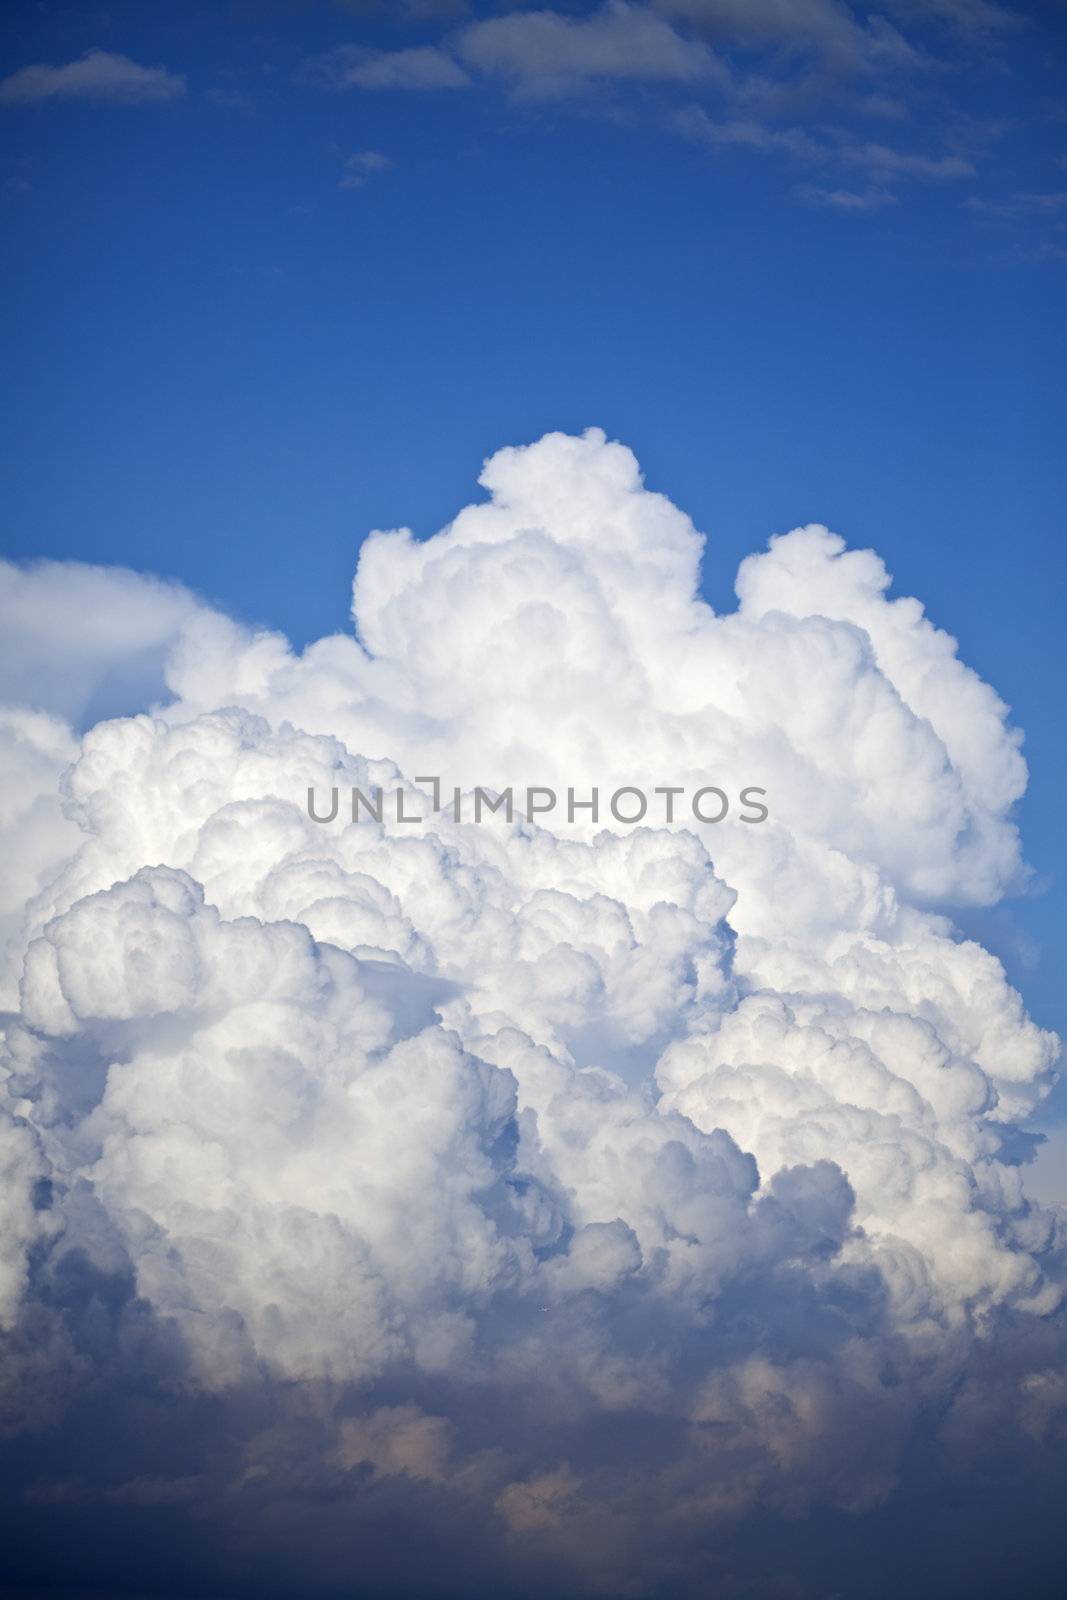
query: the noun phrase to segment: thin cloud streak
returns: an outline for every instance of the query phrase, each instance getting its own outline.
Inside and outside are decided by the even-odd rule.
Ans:
[[[779,128],[752,119],[716,120],[701,107],[691,106],[674,114],[673,127],[686,138],[713,148],[737,148],[772,154],[780,154],[814,165],[840,165],[859,168],[874,180],[915,179],[936,182],[965,179],[975,176],[974,163],[955,154],[931,156],[921,152],[902,151],[877,142],[857,140],[841,132],[834,141],[817,139],[801,128]]]

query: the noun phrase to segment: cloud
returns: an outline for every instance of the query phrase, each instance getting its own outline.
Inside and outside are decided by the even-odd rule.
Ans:
[[[696,141],[717,146],[732,146],[767,152],[782,152],[811,162],[820,162],[828,159],[831,151],[803,129],[773,127],[752,119],[716,120],[700,107],[689,107],[675,114],[674,125],[679,132]]]
[[[977,215],[990,218],[1011,219],[1030,217],[1057,219],[1067,208],[1067,192],[1055,191],[1040,193],[1021,193],[1002,199],[972,196],[963,202],[964,206]]]
[[[893,121],[907,121],[909,111],[906,102],[896,97],[878,94],[860,96],[855,107],[862,115]]]
[[[523,95],[544,96],[572,93],[596,81],[692,82],[700,79],[723,80],[726,71],[704,44],[681,37],[665,20],[623,0],[611,0],[588,17],[575,19],[550,10],[520,12],[475,23],[458,35],[455,47],[466,65],[480,72],[510,80]]]
[[[1028,21],[1022,14],[988,0],[899,0],[888,8],[894,19],[836,0],[608,0],[586,8],[504,7],[500,15],[480,16],[435,29],[433,40],[396,50],[349,45],[307,64],[305,78],[336,88],[428,90],[502,86],[518,101],[588,97],[607,88],[631,95],[656,84],[665,92],[708,93],[706,103],[674,109],[673,121],[692,138],[786,154],[808,162],[857,168],[866,182],[812,185],[810,203],[850,209],[878,209],[898,180],[953,181],[975,176],[978,155],[1006,124],[965,117],[957,106],[925,135],[930,148],[904,150],[864,138],[864,118],[902,122],[935,104],[921,87],[952,82],[956,52],[977,61]]]
[[[167,101],[183,96],[186,90],[185,77],[160,67],[143,67],[124,55],[93,48],[78,60],[61,66],[34,64],[21,68],[0,82],[0,105],[34,104],[52,100],[92,100],[131,105]]]
[[[848,163],[860,166],[877,175],[914,177],[936,181],[961,179],[975,175],[973,162],[955,155],[931,157],[921,153],[902,152],[871,141],[857,144],[845,143],[840,152],[840,158]]]
[[[184,586],[118,567],[102,568],[78,562],[41,561],[23,565],[0,559],[0,701],[14,702],[78,723],[141,708],[165,693],[164,662],[185,621],[200,604]]]
[[[1038,262],[1045,260],[1060,261],[1067,254],[1061,241],[1067,218],[1067,192],[1059,191],[1023,192],[997,197],[972,195],[963,201],[963,207],[979,221],[988,224],[1014,225],[1010,230],[1016,241],[1008,260]]]
[[[716,120],[700,107],[691,106],[676,113],[672,121],[676,130],[694,141],[717,147],[739,147],[770,153],[782,153],[810,164],[836,164],[861,168],[873,180],[875,187],[894,178],[913,178],[937,181],[962,179],[974,175],[974,164],[958,155],[929,156],[923,153],[900,151],[876,142],[856,140],[843,134],[832,141],[816,139],[804,129],[772,126],[754,119]]]
[[[1020,26],[1025,20],[1019,11],[996,3],[992,0],[888,0],[887,9],[908,19],[920,22],[929,21],[947,25],[963,33],[981,36]]]
[[[124,715],[168,696],[164,664],[184,624],[201,605],[185,587],[119,568],[102,568],[74,562],[39,562],[23,566],[0,560],[0,743],[5,755],[6,799],[0,807],[0,841],[7,863],[0,887],[0,1006],[10,1002],[16,988],[21,954],[11,943],[21,928],[25,906],[48,876],[69,855],[78,833],[64,814],[58,788],[60,776],[77,754],[77,730],[109,716]]]
[[[848,6],[836,0],[656,0],[656,9],[710,37],[750,48],[782,47],[812,54],[834,71],[853,72],[916,65],[919,54],[883,17],[876,14],[859,23]]]
[[[1063,1218],[1026,1192],[1027,1120],[1051,1084],[1058,1042],[1034,1024],[994,956],[952,929],[954,906],[993,902],[1025,877],[1013,815],[1027,772],[1004,706],[911,597],[889,599],[885,565],[819,525],[793,529],[741,564],[736,611],[717,616],[698,595],[703,540],[683,511],[646,487],[631,451],[596,430],[499,451],[484,464],[481,498],[430,538],[379,530],[363,544],[353,589],[353,630],[294,652],[284,638],[142,589],[168,691],[150,711],[102,720],[78,735],[37,706],[57,695],[46,664],[10,681],[5,729],[20,775],[8,798],[15,847],[36,811],[48,847],[9,870],[12,985],[1,1087],[0,1413],[16,1446],[34,1429],[33,1481],[12,1465],[25,1514],[55,1531],[106,1508],[133,1540],[152,1506],[170,1508],[153,1561],[167,1563],[194,1523],[201,1592],[234,1587],[233,1550],[259,1593],[360,1584],[381,1593],[475,1592],[534,1595],[674,1591],[774,1592],[754,1571],[769,1518],[877,1517],[904,1480],[1036,1484],[1053,1481],[1062,1371]],[[764,786],[766,822],[645,819],[470,816],[473,786],[592,786]],[[40,568],[12,611],[57,640],[74,601],[106,577]],[[424,822],[310,819],[306,790],[397,790]],[[75,629],[64,674],[98,670],[99,641]],[[428,773],[440,775],[446,804],[433,813]]]
[[[434,41],[393,51],[348,45],[307,65],[307,78],[335,88],[430,90],[502,85],[520,102],[588,96],[599,88],[709,91],[718,103],[677,108],[671,119],[688,136],[709,143],[778,152],[812,163],[858,168],[866,182],[809,186],[808,202],[830,207],[873,210],[890,203],[891,185],[903,180],[952,181],[974,176],[977,154],[1002,125],[954,115],[940,132],[947,150],[903,150],[864,138],[861,118],[906,121],[918,81],[944,81],[952,61],[943,54],[948,31],[953,48],[980,54],[1021,20],[1018,14],[987,0],[902,0],[890,9],[914,25],[915,38],[906,38],[886,15],[864,14],[840,0],[609,0],[578,11],[512,7],[439,31]]]
[[[523,11],[471,23],[443,43],[385,52],[347,46],[312,65],[313,75],[336,86],[355,86],[367,89],[417,89],[464,88],[472,82],[471,74],[510,83],[518,95],[534,98],[574,94],[598,82],[693,82],[703,79],[723,81],[727,73],[704,43],[682,38],[662,19],[625,0],[610,0],[587,18],[574,18],[549,10]]]
[[[371,176],[387,169],[391,164],[390,159],[382,154],[371,149],[355,153],[346,159],[344,172],[339,184],[342,189],[354,189],[363,187]]]
[[[898,31],[883,15],[866,13],[839,0],[654,0],[657,9],[709,37],[752,49],[774,47],[814,57],[830,70],[839,73],[875,72],[920,66],[926,60],[921,50]],[[1022,19],[1017,12],[988,0],[890,0],[884,9],[909,23],[950,27],[957,35],[979,41],[996,32],[1017,27]]]
[[[897,203],[897,197],[884,189],[870,189],[860,192],[844,189],[827,189],[812,185],[800,185],[795,191],[798,198],[809,205],[853,212],[873,212]]]
[[[333,0],[342,9],[360,15],[380,13],[386,9],[400,12],[405,20],[416,22],[440,18],[450,18],[467,13],[470,8],[468,0]]]
[[[470,79],[454,59],[438,46],[423,46],[389,52],[346,47],[318,60],[311,68],[312,76],[334,88],[393,89],[421,90],[468,87]]]

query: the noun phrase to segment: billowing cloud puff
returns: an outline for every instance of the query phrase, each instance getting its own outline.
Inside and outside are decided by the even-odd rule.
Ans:
[[[189,1506],[231,1545],[280,1506],[277,1541],[327,1583],[350,1576],[345,1551],[368,1550],[374,1592],[412,1590],[405,1556],[371,1531],[380,1516],[430,1542],[445,1592],[494,1586],[526,1592],[689,1593],[714,1567],[716,1542],[758,1508],[789,1516],[818,1507],[868,1516],[894,1493],[915,1438],[939,1415],[938,1449],[1004,1415],[1011,1383],[1034,1436],[1048,1437],[1064,1392],[1048,1340],[1062,1299],[1062,1215],[1027,1198],[1020,1124],[1050,1085],[1057,1041],[1032,1024],[994,957],[952,930],[952,905],[993,901],[1024,874],[1011,812],[1027,774],[1006,710],[911,599],[889,600],[883,564],[818,526],[789,533],[740,568],[737,611],[716,617],[697,593],[703,542],[683,513],[644,487],[631,452],[595,431],[498,453],[482,474],[488,494],[432,539],[378,532],[364,544],[354,587],[354,630],[304,650],[153,587],[129,657],[157,652],[165,683],[146,710],[71,733],[55,693],[20,677],[1,725],[21,761],[8,827],[34,842],[10,877],[11,944],[2,1165],[7,1223],[0,1275],[12,1428],[58,1427],[74,1460],[88,1394],[134,1411],[148,1384],[213,1418],[165,1459],[136,1449],[101,1474],[41,1467],[37,1501]],[[555,790],[554,809],[473,816],[473,792]],[[622,785],[656,798],[639,822],[620,821],[608,799]],[[337,1522],[297,1529],[309,1472]],[[45,618],[73,581],[61,568],[32,577]],[[720,822],[694,816],[688,797],[707,785],[730,801]],[[351,821],[350,792],[391,803]],[[1011,1327],[1010,1379],[988,1356]],[[737,806],[746,786],[764,795],[764,821]]]
[[[121,568],[98,568],[81,563],[44,561],[24,568],[0,560],[0,697],[3,701],[65,718],[80,726],[141,708],[164,693],[163,666],[184,622],[200,608],[193,595],[181,586]]]

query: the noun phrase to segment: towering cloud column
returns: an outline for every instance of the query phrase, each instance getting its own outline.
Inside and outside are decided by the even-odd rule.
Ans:
[[[1048,1337],[1062,1281],[1061,1221],[1026,1198],[1019,1126],[1050,1085],[1057,1041],[1031,1023],[995,957],[953,931],[953,907],[991,903],[1024,880],[1012,810],[1027,774],[1005,707],[911,599],[889,600],[883,564],[819,526],[790,532],[741,565],[737,611],[717,617],[698,594],[703,542],[684,513],[644,487],[633,455],[594,430],[496,454],[481,476],[489,495],[432,538],[377,532],[363,546],[354,587],[354,635],[323,639],[302,652],[155,585],[150,618],[105,670],[143,688],[146,710],[73,731],[47,665],[11,667],[5,720],[18,774],[8,899],[10,1021],[5,1031],[4,1238],[0,1285],[13,1428],[53,1424],[76,1464],[65,1493],[189,1505],[228,1538],[274,1503],[317,1582],[357,1537],[376,1584],[404,1586],[404,1560],[375,1528],[382,1505],[431,1544],[444,1572],[470,1571],[459,1528],[482,1530],[477,1582],[638,1593],[670,1573],[706,1572],[708,1541],[756,1507],[869,1511],[892,1494],[924,1418],[944,1416],[938,1447],[966,1455],[986,1422],[1013,1410],[1036,1439],[1060,1403]],[[212,1420],[162,1470],[136,1441],[92,1482],[80,1433],[88,1391],[132,1417],[144,1391],[212,1400]],[[118,603],[132,575],[59,567],[13,578],[11,607],[71,608],[81,591]],[[391,805],[313,821],[307,790],[408,795],[415,825]],[[334,1533],[305,1545],[292,1514],[314,1462]],[[629,821],[606,801],[621,792],[712,796]],[[565,798],[532,818],[472,800],[533,785]],[[65,677],[103,669],[100,640],[73,632]],[[758,824],[713,799],[749,789],[765,803]],[[427,808],[427,773],[469,803]],[[1011,1363],[989,1357],[1011,1330]]]

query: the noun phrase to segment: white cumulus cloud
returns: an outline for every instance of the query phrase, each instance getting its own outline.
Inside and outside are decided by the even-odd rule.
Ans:
[[[753,1509],[870,1511],[894,1490],[913,1430],[943,1412],[946,1443],[1004,1415],[1006,1378],[979,1377],[1000,1328],[1051,1328],[1062,1298],[1062,1214],[1027,1195],[1020,1126],[1050,1086],[1058,1042],[1033,1024],[995,957],[953,931],[953,906],[992,902],[1025,878],[1012,813],[1027,773],[1007,709],[912,598],[890,599],[883,562],[818,525],[793,530],[741,565],[736,611],[717,616],[698,594],[703,541],[684,512],[645,486],[631,451],[594,431],[498,452],[484,466],[487,496],[428,540],[394,529],[364,543],[352,593],[354,629],[295,653],[288,643],[134,576],[56,567],[11,574],[11,609],[28,642],[11,660],[3,727],[21,764],[6,826],[35,842],[9,878],[11,1016],[5,1031],[3,1170],[8,1221],[0,1279],[13,1411],[62,1416],[88,1381],[110,1385],[120,1411],[145,1378],[234,1407],[226,1433],[194,1472],[129,1458],[106,1489],[65,1477],[63,1495],[194,1502],[224,1530],[261,1523],[264,1504],[299,1505],[310,1461],[386,1587],[407,1569],[371,1530],[383,1503],[459,1562],[447,1529],[478,1521],[484,1584],[521,1572],[529,1592],[646,1592],[668,1572],[697,1573],[708,1536]],[[767,820],[701,822],[683,802],[626,825],[610,813],[614,789],[765,790]],[[137,662],[145,708],[72,732],[68,682],[118,671]],[[601,811],[471,818],[471,791],[534,785],[601,801]],[[1012,1368],[1025,1427],[1044,1428],[1062,1402],[1045,1343],[1029,1362],[1016,1332]],[[112,1345],[85,1356],[85,1278],[127,1285]],[[74,595],[90,592],[129,615],[124,633],[62,628]],[[381,786],[425,820],[350,818],[347,795]],[[343,800],[330,823],[308,816],[307,789]],[[432,812],[427,774],[466,799]]]

